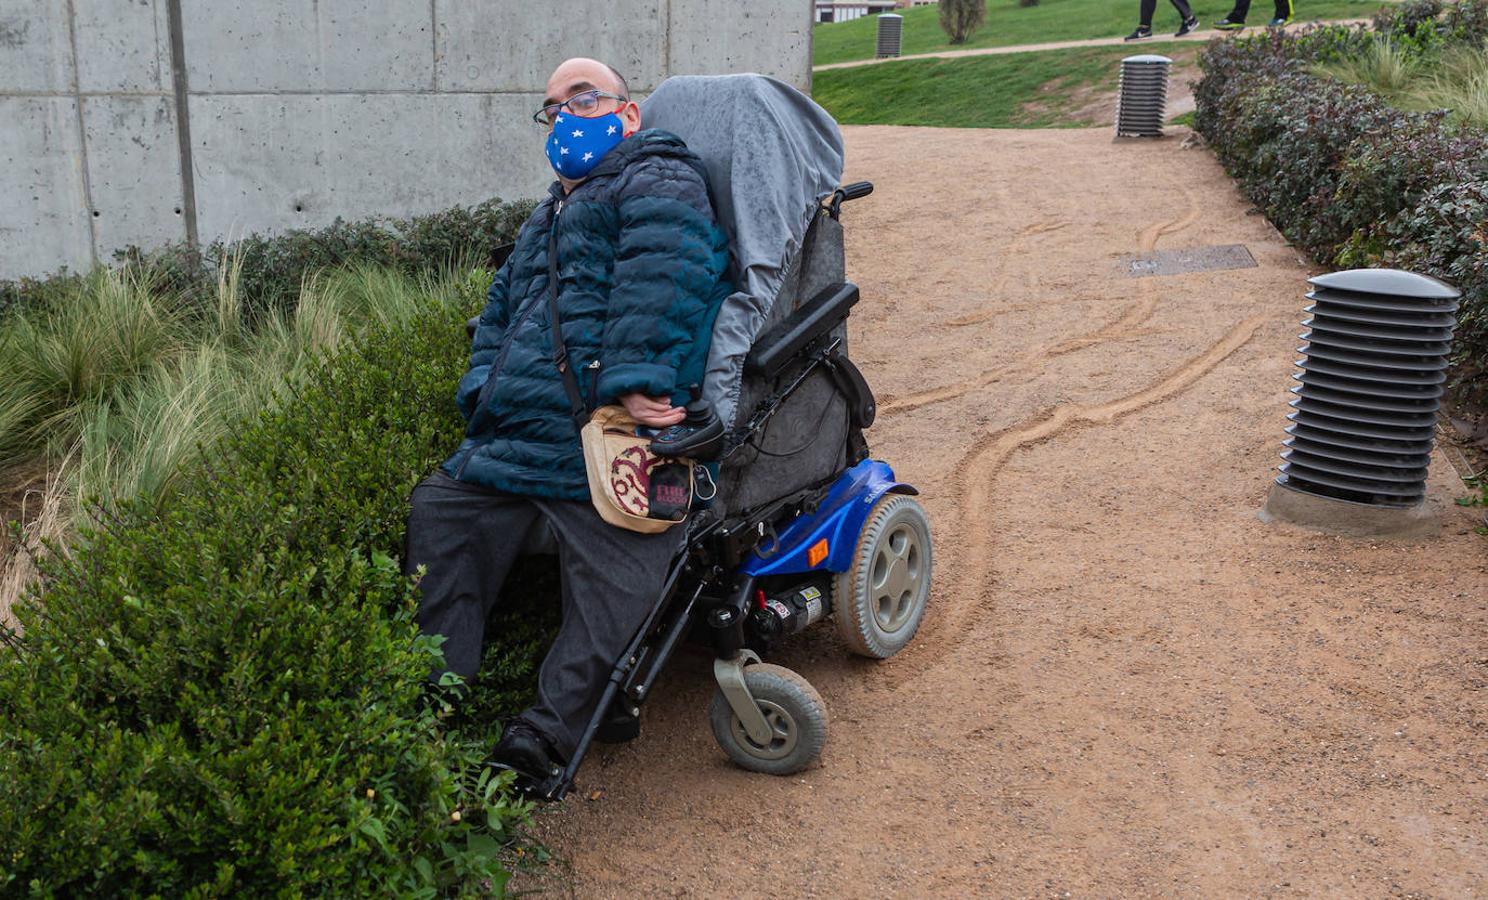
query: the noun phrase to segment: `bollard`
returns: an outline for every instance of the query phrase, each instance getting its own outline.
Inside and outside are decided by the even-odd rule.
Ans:
[[[1445,380],[1460,293],[1444,282],[1422,275],[1388,269],[1360,269],[1315,276],[1306,318],[1294,394],[1280,470],[1262,515],[1348,534],[1388,536],[1420,536],[1434,532],[1437,524],[1424,511],[1426,477]]]
[[[1122,59],[1116,122],[1116,136],[1161,137],[1165,113],[1166,92],[1171,60],[1161,55],[1145,54]]]
[[[876,58],[887,58],[901,56],[902,23],[902,15],[890,13],[883,13],[878,16]]]

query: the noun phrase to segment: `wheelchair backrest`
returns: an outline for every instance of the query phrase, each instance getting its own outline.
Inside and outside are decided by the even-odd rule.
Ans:
[[[661,128],[681,136],[707,169],[715,211],[730,239],[735,290],[720,310],[713,333],[704,393],[727,424],[736,427],[745,424],[761,402],[778,390],[790,371],[772,378],[745,374],[744,361],[757,338],[827,286],[845,281],[843,235],[839,222],[825,213],[823,203],[841,183],[844,144],[836,124],[823,109],[791,86],[758,74],[713,77],[683,76],[667,79],[642,105],[642,126]],[[736,515],[836,477],[846,466],[848,453],[848,403],[824,371],[816,371],[776,411],[768,427],[757,432],[722,468],[719,493],[726,515]],[[831,333],[846,342],[845,323]]]
[[[820,214],[820,201],[837,188],[843,170],[843,143],[835,122],[821,107],[789,85],[759,74],[720,76],[678,76],[665,80],[642,104],[642,127],[664,129],[680,136],[706,166],[715,211],[731,242],[734,292],[725,302],[715,323],[704,393],[727,423],[735,426],[748,415],[742,363],[756,337],[810,296],[813,287],[842,280],[842,241],[837,223]]]

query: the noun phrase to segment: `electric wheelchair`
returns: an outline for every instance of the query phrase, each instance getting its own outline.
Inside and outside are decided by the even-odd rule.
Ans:
[[[736,290],[718,314],[703,395],[728,427],[716,454],[716,497],[690,514],[681,546],[649,617],[616,663],[572,760],[539,779],[519,778],[519,788],[542,800],[563,799],[593,740],[622,741],[638,735],[640,710],[664,668],[684,639],[712,645],[718,689],[708,710],[713,733],[729,757],[745,769],[782,776],[814,763],[826,739],[827,711],[818,693],[797,673],[761,660],[777,642],[830,616],[853,653],[887,659],[912,640],[927,606],[932,574],[932,536],[915,488],[896,479],[888,463],[871,459],[863,433],[875,420],[875,400],[866,382],[847,354],[845,321],[860,292],[845,276],[841,206],[873,192],[868,182],[839,186],[843,157],[840,133],[828,113],[790,86],[760,75],[668,78],[642,105],[643,125],[676,132],[704,162],[716,212],[731,240]],[[550,535],[535,533],[527,538],[528,552],[552,551]]]

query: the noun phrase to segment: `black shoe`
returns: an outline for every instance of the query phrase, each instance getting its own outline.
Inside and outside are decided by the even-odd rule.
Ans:
[[[1199,24],[1199,20],[1197,16],[1191,16],[1182,22],[1179,30],[1175,33],[1174,37],[1181,37],[1191,32],[1197,28]]]
[[[1242,30],[1245,26],[1244,20],[1232,20],[1228,16],[1215,23],[1214,27],[1219,30],[1232,31]]]
[[[535,782],[543,782],[562,771],[562,764],[553,751],[550,742],[533,726],[524,719],[516,718],[509,723],[491,754],[488,764],[499,769],[509,769]]]
[[[1149,39],[1153,36],[1150,28],[1139,27],[1131,34],[1126,36],[1124,40],[1129,42]]]

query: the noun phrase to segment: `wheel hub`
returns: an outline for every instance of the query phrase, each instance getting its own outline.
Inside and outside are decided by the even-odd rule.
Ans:
[[[735,740],[752,755],[762,759],[779,759],[788,756],[796,747],[798,736],[794,720],[790,716],[782,707],[772,701],[757,698],[756,702],[770,727],[772,735],[767,745],[756,742],[747,733],[736,715],[732,720],[732,728]]]
[[[883,632],[892,633],[903,627],[910,618],[914,608],[914,599],[920,580],[922,555],[916,533],[910,524],[904,523],[885,534],[875,549],[871,581],[872,607],[876,623]]]

